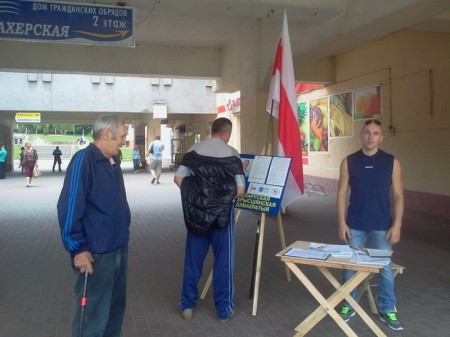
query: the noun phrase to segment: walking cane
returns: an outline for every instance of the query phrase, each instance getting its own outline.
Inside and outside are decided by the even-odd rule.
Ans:
[[[86,293],[87,291],[88,271],[86,268],[84,275],[84,281],[83,292],[80,304],[81,306],[80,321],[78,337],[83,337],[84,319],[85,314],[85,310],[87,303]]]

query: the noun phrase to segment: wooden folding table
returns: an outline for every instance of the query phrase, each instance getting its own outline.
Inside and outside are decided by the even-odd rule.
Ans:
[[[307,249],[311,243],[304,241],[297,241],[276,254],[291,270],[317,301],[319,302],[320,306],[295,328],[296,333],[294,337],[299,337],[305,335],[328,314],[346,334],[347,336],[356,337],[358,336],[340,316],[335,307],[345,298],[355,311],[378,337],[387,337],[382,331],[373,321],[359,304],[351,297],[350,292],[356,288],[369,276],[378,273],[383,266],[381,265],[375,265],[359,264],[351,261],[351,258],[338,258],[330,257],[325,260],[321,260],[284,256],[284,254],[292,248],[300,248]],[[325,277],[333,286],[337,290],[326,299],[317,288],[304,273],[300,268],[305,265],[316,266]],[[354,270],[355,274],[346,282],[342,284],[333,276],[329,269],[341,269]]]

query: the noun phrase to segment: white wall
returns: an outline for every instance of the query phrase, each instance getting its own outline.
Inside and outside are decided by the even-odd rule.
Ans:
[[[65,74],[51,74],[51,82],[44,82],[42,73],[37,73],[37,81],[28,81],[28,73],[0,72],[0,115],[4,111],[33,111],[38,112],[53,111],[62,112],[66,111],[75,112],[85,111],[120,112],[152,112],[154,101],[164,100],[168,106],[168,113],[212,113],[216,111],[216,94],[213,93],[208,81],[204,80],[180,79],[171,79],[171,85],[165,85],[163,79],[157,79],[160,84],[152,85],[151,78],[110,76],[94,76],[100,79],[100,83],[92,83],[93,76],[89,75]],[[112,79],[113,83],[106,83],[106,79]]]

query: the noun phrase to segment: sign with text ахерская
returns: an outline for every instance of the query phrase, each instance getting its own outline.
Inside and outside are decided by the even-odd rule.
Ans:
[[[134,8],[98,5],[80,4],[65,2],[26,1],[20,0],[9,0],[0,2],[0,39],[64,43],[115,46],[134,47],[135,43],[133,26]]]

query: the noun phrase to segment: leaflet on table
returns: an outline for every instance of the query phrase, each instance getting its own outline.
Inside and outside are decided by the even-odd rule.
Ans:
[[[321,260],[325,260],[331,255],[330,253],[322,252],[318,250],[313,249],[309,249],[291,248],[290,250],[283,254],[283,256],[287,256],[301,258],[312,259]]]
[[[371,257],[365,249],[354,249],[354,253],[352,257],[352,262],[358,263],[361,264],[380,265],[384,266],[389,264],[391,261],[390,257]]]
[[[353,253],[353,251],[349,245],[339,245],[320,243],[311,242],[310,245],[310,249],[315,249],[324,252],[330,253],[332,257],[341,258],[351,258]]]
[[[373,249],[367,248],[364,250],[366,250],[369,255],[369,256],[376,257],[391,257],[393,252],[391,250]]]

